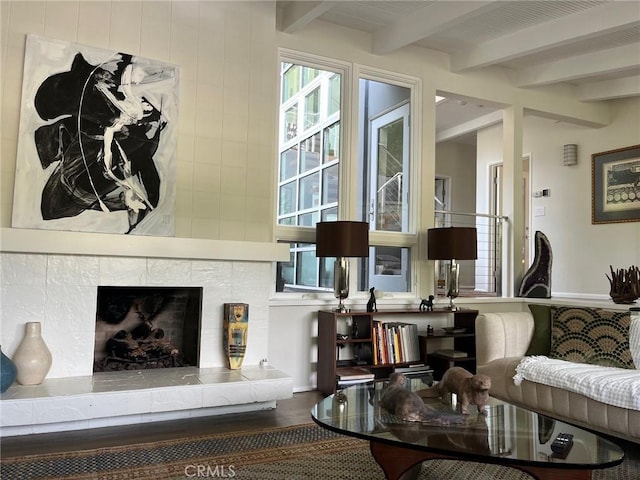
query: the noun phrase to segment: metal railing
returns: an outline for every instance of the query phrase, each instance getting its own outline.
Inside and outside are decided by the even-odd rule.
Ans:
[[[402,227],[402,207],[403,203],[402,199],[403,189],[403,164],[402,160],[397,158],[384,144],[378,143],[378,149],[384,152],[385,158],[388,163],[385,167],[387,174],[394,172],[383,184],[379,186],[376,192],[376,211],[377,215],[376,224],[378,228],[384,230],[401,231]],[[371,206],[373,211],[373,203]]]
[[[460,296],[483,295],[502,297],[503,263],[503,235],[508,217],[478,213],[465,213],[440,210],[435,210],[435,227],[477,227],[478,258],[474,261],[460,261]],[[436,281],[444,278],[446,265],[436,265]]]
[[[377,224],[381,229],[388,230],[396,230],[401,229],[402,221],[401,213],[402,209],[402,188],[403,176],[402,172],[398,172],[384,183],[377,191],[376,200],[377,198],[377,208],[378,220]]]

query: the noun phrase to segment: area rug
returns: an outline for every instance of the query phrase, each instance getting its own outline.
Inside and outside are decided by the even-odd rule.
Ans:
[[[288,427],[219,434],[117,447],[53,454],[16,457],[1,461],[0,478],[15,480],[70,479],[87,480],[182,480],[193,478],[224,478],[278,480],[334,479],[357,480],[384,479],[383,473],[369,452],[368,442],[332,433],[313,424]],[[517,470],[502,466],[450,460],[432,460],[423,464],[419,480],[530,480],[529,476]],[[610,469],[594,471],[593,480],[630,480],[637,477],[640,462],[626,461],[621,465]]]

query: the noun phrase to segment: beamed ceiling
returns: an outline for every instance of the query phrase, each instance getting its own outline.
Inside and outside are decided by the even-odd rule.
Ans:
[[[515,86],[533,89],[556,84],[564,84],[576,89],[577,97],[584,102],[606,101],[610,99],[640,96],[640,0],[551,0],[489,1],[426,0],[422,1],[278,1],[278,28],[285,33],[302,32],[311,22],[319,20],[366,32],[371,35],[370,49],[373,54],[385,55],[409,45],[415,45],[448,54],[451,72],[460,74],[487,69],[504,69]],[[440,119],[454,125],[461,119],[445,118]],[[460,111],[459,98],[450,109]],[[482,110],[482,115],[491,114],[492,109]],[[474,102],[467,101],[463,107],[474,106]],[[471,112],[477,117],[481,113]]]

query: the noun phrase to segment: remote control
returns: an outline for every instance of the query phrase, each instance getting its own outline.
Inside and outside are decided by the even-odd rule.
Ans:
[[[551,444],[551,450],[557,455],[565,458],[573,444],[573,435],[565,433],[560,433],[554,440]]]

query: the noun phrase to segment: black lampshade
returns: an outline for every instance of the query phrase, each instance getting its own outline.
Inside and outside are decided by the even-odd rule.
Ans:
[[[333,222],[318,222],[316,225],[316,257],[368,257],[369,253],[369,224],[366,222],[342,221],[337,221]]]
[[[446,228],[436,228],[428,230],[428,260],[472,260],[477,259],[477,231],[475,227],[448,227]]]

